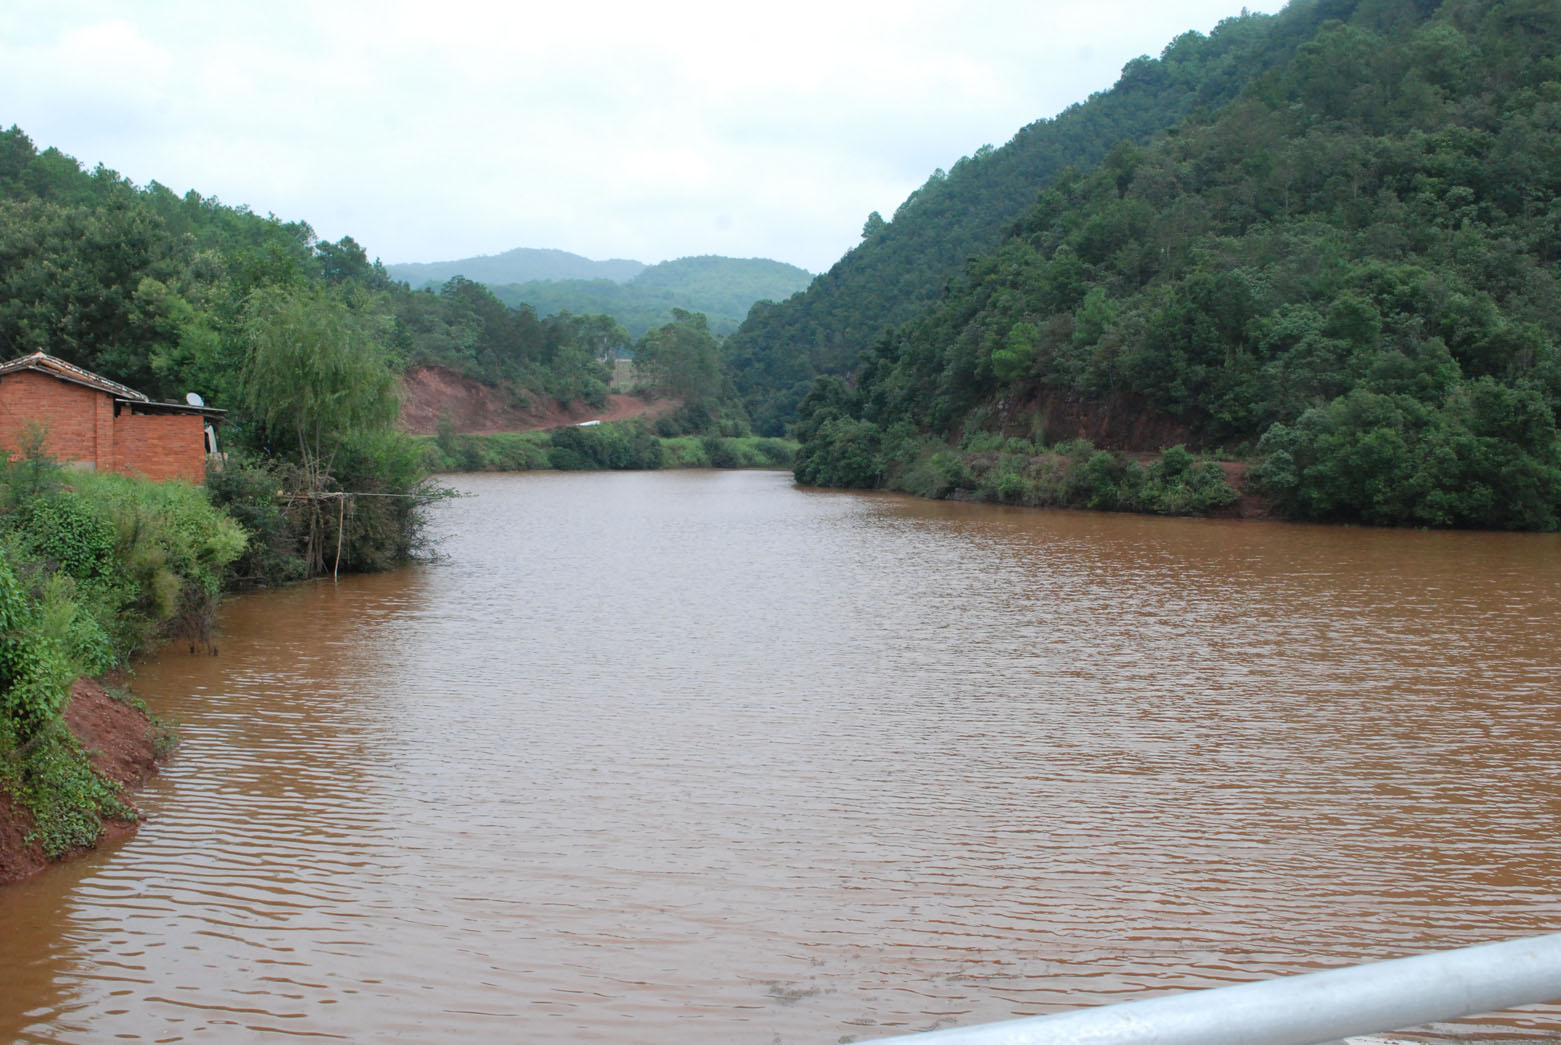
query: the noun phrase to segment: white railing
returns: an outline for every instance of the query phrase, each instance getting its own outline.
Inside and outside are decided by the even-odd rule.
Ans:
[[[1354,1035],[1371,1034],[1534,1003],[1561,1000],[1561,934],[1552,934],[1107,1006],[876,1040],[874,1045],[1220,1045],[1323,1045]]]

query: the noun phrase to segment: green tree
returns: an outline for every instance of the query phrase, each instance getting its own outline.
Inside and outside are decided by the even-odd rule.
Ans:
[[[588,359],[598,361],[609,361],[624,353],[632,347],[631,339],[622,324],[610,315],[597,314],[576,315],[564,310],[556,316],[557,321],[567,327],[574,345],[580,349]]]
[[[675,308],[672,322],[648,332],[635,347],[635,362],[640,375],[654,391],[692,403],[707,402],[718,398],[722,387],[720,347],[709,329],[706,316]]]
[[[251,295],[244,312],[244,329],[247,351],[241,391],[247,412],[274,438],[285,437],[312,478],[328,475],[334,455],[354,433],[390,428],[397,415],[396,379],[389,365],[383,339],[387,328],[383,317],[349,307],[344,301],[316,287],[264,287]]]
[[[999,380],[1007,382],[1017,379],[1030,370],[1036,359],[1036,343],[1041,333],[1033,323],[1020,322],[1013,325],[1001,346],[994,349],[991,356],[992,370]]]
[[[241,385],[246,413],[261,425],[270,448],[298,461],[300,488],[293,495],[303,499],[307,520],[306,560],[313,575],[324,571],[325,531],[333,523],[321,505],[336,484],[333,466],[344,452],[390,433],[398,411],[395,376],[389,366],[382,338],[387,328],[383,317],[349,307],[343,300],[315,285],[264,287],[252,293],[243,313],[247,355]],[[334,501],[338,547],[345,524],[345,504]]]

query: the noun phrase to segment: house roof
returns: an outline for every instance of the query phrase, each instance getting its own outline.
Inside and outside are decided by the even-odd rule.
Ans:
[[[42,352],[38,351],[0,364],[0,375],[23,370],[36,370],[66,381],[79,384],[105,392],[117,398],[133,401],[150,402],[149,397],[128,387]]]
[[[168,413],[197,413],[213,420],[220,420],[226,415],[224,410],[181,403],[152,400],[145,394],[43,352],[39,351],[0,364],[0,376],[26,370],[37,371],[64,381],[84,386],[112,396],[115,400],[129,404],[134,408],[145,408],[147,412]]]

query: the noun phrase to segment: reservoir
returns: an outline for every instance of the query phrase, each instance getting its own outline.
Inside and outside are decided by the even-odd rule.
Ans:
[[[149,818],[137,837],[0,892],[0,1040],[49,1042],[319,1040],[829,1043],[1027,1015],[1561,930],[1561,541],[1556,536],[1368,530],[1042,511],[797,489],[782,472],[670,472],[456,476],[460,497],[434,506],[435,560],[395,572],[235,598],[223,610],[216,657],[172,648],[139,668],[133,688],[156,715],[178,721],[182,746],[138,799]],[[1561,1006],[1539,1007],[1426,1030],[1423,1040],[1540,1040],[1561,1034]]]

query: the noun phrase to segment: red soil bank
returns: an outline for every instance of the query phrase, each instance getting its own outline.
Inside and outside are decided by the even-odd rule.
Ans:
[[[98,682],[81,678],[73,684],[65,718],[70,729],[80,741],[101,774],[125,788],[124,800],[131,802],[129,792],[156,772],[152,726],[144,713],[109,696]],[[10,796],[0,791],[0,884],[32,876],[50,863],[37,843],[27,844],[24,840],[35,824],[25,810],[15,806]],[[123,836],[134,831],[139,821],[108,822],[100,839]]]

